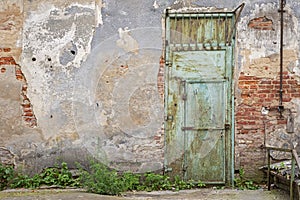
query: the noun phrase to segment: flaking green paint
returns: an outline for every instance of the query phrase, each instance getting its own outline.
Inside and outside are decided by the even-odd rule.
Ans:
[[[200,180],[207,183],[232,185],[233,177],[233,125],[232,82],[233,50],[232,46],[233,42],[232,33],[233,35],[234,15],[231,13],[207,13],[203,14],[173,13],[166,16],[166,79],[165,110],[167,122],[165,128],[166,133],[165,156],[165,171],[170,175],[179,175],[185,179]]]

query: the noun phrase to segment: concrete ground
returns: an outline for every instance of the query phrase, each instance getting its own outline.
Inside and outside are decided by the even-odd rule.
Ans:
[[[270,190],[272,191],[263,190],[263,189],[251,191],[252,190],[247,190],[223,189],[219,190],[210,188],[204,188],[206,189],[188,190],[184,190],[176,192],[168,191],[142,192],[129,192],[120,197],[114,196],[108,196],[86,193],[81,190],[59,190],[55,189],[35,190],[23,190],[21,189],[4,191],[0,192],[0,199],[3,200],[82,200],[99,200],[97,199],[106,200],[159,200],[168,200],[172,199],[177,200],[240,200],[288,200],[289,196],[287,192],[281,190],[275,189]]]

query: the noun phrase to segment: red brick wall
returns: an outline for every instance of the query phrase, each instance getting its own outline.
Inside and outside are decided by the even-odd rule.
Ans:
[[[163,56],[161,56],[159,64],[160,64],[159,67],[159,69],[157,79],[157,83],[158,91],[162,100],[164,99],[164,71],[165,61]]]
[[[236,118],[236,147],[235,149],[239,167],[246,169],[249,176],[254,177],[258,173],[258,168],[266,164],[266,156],[265,151],[262,147],[268,142],[266,138],[270,131],[274,131],[278,128],[286,128],[286,115],[284,112],[281,116],[278,110],[279,103],[280,75],[273,78],[261,78],[253,76],[247,76],[242,72],[239,77],[238,82],[238,90],[240,93],[240,101],[236,107],[235,120]],[[286,71],[284,71],[282,84],[283,92],[283,105],[289,105],[288,103],[294,98],[298,98],[300,95],[300,85],[297,85],[297,81]],[[264,106],[269,110],[269,115],[263,115],[261,111]],[[263,178],[262,173],[258,177]],[[290,108],[285,106],[286,110]]]
[[[260,30],[273,30],[273,21],[264,16],[265,17],[260,17],[252,19],[248,24],[248,27],[251,28],[257,29]]]

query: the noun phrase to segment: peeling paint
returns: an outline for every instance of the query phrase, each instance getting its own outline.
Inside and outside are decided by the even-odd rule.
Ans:
[[[223,12],[231,11],[244,1],[153,0],[135,0],[129,1],[75,0],[55,1],[37,0],[33,1],[11,0],[2,0],[0,4],[0,103],[1,107],[0,134],[0,152],[5,162],[18,164],[25,168],[29,168],[32,173],[55,164],[55,162],[63,160],[71,164],[77,161],[88,163],[88,158],[92,157],[119,170],[127,170],[138,172],[163,169],[164,145],[172,136],[168,135],[164,141],[163,105],[164,101],[164,75],[165,60],[162,34],[164,27],[162,18],[164,9],[170,8],[169,12]],[[278,106],[279,40],[279,24],[278,3],[270,0],[265,1],[259,0],[254,2],[247,0],[245,8],[237,24],[235,78],[237,84],[235,94],[237,108],[236,116],[246,113],[241,120],[236,121],[236,150],[236,166],[247,167],[250,162],[263,164],[264,152],[259,148],[263,143],[263,121],[260,115],[262,106]],[[285,121],[279,121],[267,130],[270,144],[282,146],[297,145],[286,141],[298,141],[299,119],[299,89],[300,78],[299,55],[299,31],[300,3],[296,2],[286,4],[284,16],[284,56],[283,60],[284,78],[284,108],[290,109],[295,119],[295,134],[287,133]],[[178,148],[171,152],[172,157],[179,158],[169,165],[174,168],[182,157],[182,149]],[[30,127],[23,120],[36,117],[38,123]],[[269,120],[275,118],[277,113],[270,110],[264,119]],[[213,139],[199,149],[202,152],[215,143]],[[167,125],[172,129],[179,120],[175,119]],[[265,90],[273,90],[273,94],[264,94]],[[199,145],[191,143],[193,150]],[[171,111],[180,112],[177,107]],[[190,33],[200,33],[195,29]],[[246,82],[258,85],[245,84]]]

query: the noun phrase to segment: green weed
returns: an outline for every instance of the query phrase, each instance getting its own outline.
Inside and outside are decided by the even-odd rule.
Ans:
[[[2,165],[0,162],[0,190],[6,189],[11,181],[14,177],[15,176],[15,172],[12,166],[8,166]]]
[[[143,191],[166,190],[177,190],[197,188],[205,186],[201,181],[196,182],[192,180],[188,181],[184,181],[178,175],[172,180],[166,175],[149,172],[141,175],[130,172],[126,172],[120,174],[100,163],[91,162],[89,171],[83,170],[83,168],[79,166],[80,172],[78,179],[73,177],[66,163],[62,161],[61,165],[57,165],[51,168],[47,168],[40,173],[30,177],[14,170],[14,168],[10,166],[4,166],[0,164],[0,190],[8,188],[32,188],[30,189],[38,188],[44,185],[49,186],[53,185],[64,188],[68,186],[85,188],[89,192],[107,195],[118,195],[126,191],[145,190]]]
[[[60,166],[56,165],[55,167],[45,169],[42,173],[34,175],[35,176],[30,177],[19,172],[17,172],[11,168],[7,168],[12,171],[9,179],[10,180],[6,182],[6,187],[13,188],[30,188],[32,189],[37,188],[43,185],[50,186],[54,185],[60,187],[64,188],[68,186],[79,186],[79,180],[72,177],[72,175],[70,171],[67,166],[67,163],[63,162]],[[5,180],[2,177],[1,181]]]
[[[259,189],[259,186],[254,184],[255,183],[251,180],[246,180],[244,177],[245,173],[243,168],[242,167],[239,171],[239,176],[237,179],[236,177],[234,181],[235,183],[235,187],[236,187],[241,190],[255,190]]]

